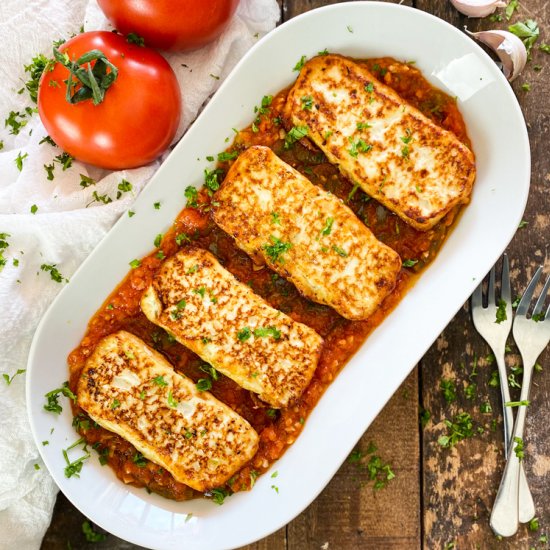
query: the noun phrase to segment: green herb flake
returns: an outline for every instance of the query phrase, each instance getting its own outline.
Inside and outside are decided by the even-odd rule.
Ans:
[[[530,405],[530,401],[528,400],[523,400],[519,401],[509,401],[505,403],[506,408],[507,407],[511,407],[528,406]]]
[[[271,336],[273,339],[278,340],[281,338],[281,332],[273,326],[267,327],[262,327],[254,329],[253,333],[255,337],[264,337]]]
[[[135,269],[141,266],[141,262],[139,259],[135,259],[131,261],[130,260],[129,264],[132,269]]]
[[[514,441],[516,444],[514,448],[514,451],[518,459],[521,461],[523,460],[525,455],[524,448],[524,443],[522,438],[518,437],[514,437]]]
[[[369,123],[365,122],[358,122],[356,126],[357,130],[359,130],[368,129],[372,127]]]
[[[454,381],[449,379],[442,379],[439,388],[442,392],[446,402],[449,404],[457,399],[456,388]]]
[[[510,0],[506,7],[505,11],[505,15],[507,22],[511,19],[513,15],[515,10],[519,7],[519,0]]]
[[[519,37],[523,42],[527,50],[528,55],[530,55],[531,50],[536,41],[538,40],[540,32],[537,24],[533,19],[529,19],[521,23],[521,21],[509,26],[508,29],[509,31]]]
[[[191,238],[185,233],[180,233],[176,235],[175,239],[176,243],[178,246],[182,246],[184,243],[191,242]]]
[[[130,217],[130,218],[134,216],[135,214],[135,212],[131,210],[129,210],[128,213],[128,217]]]
[[[411,259],[407,259],[402,262],[403,267],[411,267],[415,266],[418,262],[418,260]]]
[[[237,151],[234,151],[230,152],[223,152],[218,154],[216,159],[220,162],[226,162],[232,160],[233,160],[237,157],[239,153]]]
[[[68,478],[74,477],[72,476],[78,477],[82,469],[84,461],[88,459],[91,455],[87,450],[85,439],[81,438],[67,448],[62,450],[63,456],[67,465],[64,470],[65,476]],[[74,461],[70,461],[68,456],[68,452],[74,448],[82,444],[83,446],[83,451],[85,454],[80,456],[79,458]]]
[[[52,181],[53,181],[54,177],[54,170],[55,166],[52,162],[52,164],[45,164],[43,165],[44,169],[46,172],[47,176],[47,180]]]
[[[528,526],[529,530],[535,532],[533,531],[538,531],[540,527],[538,518],[536,516],[529,521]]]
[[[312,110],[313,106],[313,100],[312,96],[305,96],[301,97],[301,104],[302,110]]]
[[[161,233],[157,234],[154,240],[154,243],[153,243],[156,248],[158,248],[160,247],[163,236],[163,234],[159,234]]]
[[[325,50],[319,51],[318,50],[318,55],[323,56],[325,56],[329,54],[329,52],[327,48],[323,49]]]
[[[330,235],[332,230],[332,227],[334,222],[334,218],[332,217],[328,217],[325,222],[325,224],[322,230],[321,231],[321,235],[326,236]]]
[[[20,151],[17,156],[14,160],[16,166],[19,171],[22,171],[23,165],[24,160],[29,156],[28,153],[24,153],[22,156]]]
[[[165,378],[161,375],[157,376],[158,377],[153,378],[153,383],[160,387],[165,387],[169,384],[163,379]]]
[[[54,281],[60,283],[64,282],[62,281],[68,282],[68,279],[64,278],[61,273],[57,270],[56,264],[42,264],[40,267],[41,270],[45,272],[49,272],[50,274],[50,278]]]
[[[531,90],[531,86],[530,83],[525,83],[521,85],[521,89],[526,92]]]
[[[272,244],[264,244],[261,249],[264,250],[269,258],[273,263],[279,263],[283,264],[285,261],[283,255],[287,252],[292,248],[292,243],[285,242],[278,238],[271,235],[270,238]]]
[[[154,209],[159,210],[160,210],[161,206],[161,203],[159,202],[155,202],[153,205]]]
[[[422,408],[421,409],[419,415],[421,426],[423,430],[431,419],[431,414],[429,410]]]
[[[305,125],[293,126],[286,135],[284,143],[284,148],[288,150],[294,145],[294,143],[307,136],[309,132],[308,126]]]
[[[72,161],[75,159],[71,155],[65,152],[62,153],[54,157],[53,161],[59,163],[62,167],[62,171],[64,171],[68,169],[72,166]]]
[[[507,303],[503,299],[499,299],[497,308],[496,315],[495,323],[499,324],[506,320],[507,320],[507,316],[506,309]]]
[[[210,497],[211,497],[214,502],[219,505],[223,504],[225,499],[230,495],[229,491],[223,488],[215,488],[204,494]]]
[[[123,193],[131,191],[133,189],[133,185],[128,181],[126,179],[122,179],[120,183],[118,184],[117,189],[118,189],[117,194],[117,199],[120,199]]]
[[[485,402],[480,405],[480,412],[484,414],[488,414],[492,412],[492,408],[489,402]]]
[[[219,374],[217,370],[214,367],[207,363],[205,363],[199,367],[201,371],[205,372],[206,374],[210,375],[213,380],[216,381],[219,379]]]
[[[44,409],[49,412],[56,414],[60,414],[63,410],[61,406],[58,402],[59,396],[62,395],[76,402],[76,395],[70,390],[68,386],[68,382],[64,382],[62,386],[45,394],[47,401],[48,402],[44,405]]]
[[[25,119],[27,115],[16,111],[10,111],[9,115],[5,120],[5,128],[10,127],[10,135],[18,135],[22,129],[27,125],[28,121]]]
[[[549,44],[544,43],[539,46],[539,50],[543,52],[543,53],[550,54],[550,44]],[[536,70],[538,69],[536,67],[532,67]],[[541,70],[543,68],[541,67],[537,70]]]
[[[110,408],[113,410],[114,410],[120,407],[121,405],[120,401],[119,400],[115,398],[112,403]]]
[[[521,229],[527,226],[528,224],[528,222],[524,220],[523,220],[519,223],[518,228],[519,229]]]
[[[347,29],[349,33],[353,33],[354,32],[352,27],[349,25],[345,28]]]
[[[345,250],[340,247],[336,245],[332,245],[332,250],[342,257],[348,257],[349,255]]]
[[[87,542],[95,543],[96,542],[101,542],[106,539],[106,535],[102,533],[98,533],[94,530],[92,526],[88,520],[87,520],[82,523],[82,532],[85,537]]]
[[[7,373],[3,373],[2,376],[8,386],[11,385],[11,384],[15,377],[26,372],[26,369],[18,369],[15,374],[14,374],[10,377]]]
[[[279,213],[272,211],[271,214],[271,223],[277,225],[281,225]]]
[[[252,330],[248,327],[244,327],[244,328],[238,331],[237,333],[237,337],[239,341],[244,342],[248,340],[252,335]]]
[[[171,389],[168,393],[167,400],[168,405],[172,408],[176,408],[178,405],[178,401],[175,400],[173,396]]]
[[[196,387],[198,391],[209,391],[212,387],[212,382],[210,378],[202,378],[197,381],[196,386]]]
[[[197,205],[198,192],[196,188],[195,187],[190,185],[185,188],[184,195],[185,196],[187,200],[186,207],[196,207]]]
[[[299,71],[302,69],[306,62],[307,58],[305,55],[303,55],[293,68],[293,71]]]

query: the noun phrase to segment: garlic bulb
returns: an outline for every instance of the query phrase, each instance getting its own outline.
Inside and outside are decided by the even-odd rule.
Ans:
[[[485,17],[493,13],[497,8],[506,6],[506,2],[499,0],[451,0],[451,2],[455,8],[463,14],[469,17],[478,18]]]
[[[472,33],[465,29],[469,35],[491,48],[499,58],[502,63],[502,67],[504,75],[509,81],[513,81],[520,73],[524,68],[527,61],[527,52],[524,44],[517,36],[507,31],[496,30],[492,30]]]

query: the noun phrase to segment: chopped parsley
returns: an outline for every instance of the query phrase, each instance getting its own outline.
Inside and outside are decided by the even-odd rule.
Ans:
[[[65,475],[68,479],[73,476],[78,477],[82,469],[84,461],[88,459],[91,456],[87,449],[85,440],[81,438],[67,448],[62,450],[63,456],[65,460],[67,465],[64,470]],[[68,456],[68,452],[74,448],[82,444],[83,446],[82,450],[85,454],[80,456],[79,458],[74,461],[70,461]]]
[[[112,403],[110,408],[113,410],[114,410],[120,407],[121,404],[119,400],[115,398]]]
[[[383,462],[380,456],[373,454],[377,451],[377,447],[371,442],[365,452],[358,450],[353,451],[348,458],[348,462],[356,465],[367,472],[369,479],[374,482],[373,490],[378,490],[384,488],[388,482],[395,478],[395,475],[390,465],[390,464]],[[368,462],[365,461],[365,458],[370,455]]]
[[[230,492],[223,488],[214,488],[207,492],[205,496],[211,497],[214,502],[219,505],[223,504],[226,497],[230,496]]]
[[[352,189],[348,195],[346,202],[348,202],[353,198],[360,186],[359,185],[357,182],[355,182]]]
[[[408,259],[406,260],[404,260],[402,264],[404,268],[405,267],[412,267],[418,263],[418,260]]]
[[[302,110],[312,110],[313,106],[313,100],[312,96],[305,96],[301,97],[301,102]]]
[[[104,204],[108,204],[112,202],[112,199],[106,194],[103,195],[99,195],[97,191],[94,191],[92,195],[93,200],[86,206],[88,206],[94,203],[95,202],[99,202]]]
[[[2,270],[6,264],[7,261],[3,254],[6,248],[8,248],[9,244],[6,239],[11,236],[10,234],[6,233],[0,233],[0,271],[3,271]]]
[[[10,377],[7,373],[3,373],[2,376],[8,386],[11,385],[12,382],[15,377],[26,372],[26,369],[18,369],[15,374],[14,374]]]
[[[254,329],[253,333],[255,337],[264,337],[271,336],[273,339],[277,340],[281,338],[281,332],[273,326],[267,327],[262,327]]]
[[[71,155],[65,152],[64,152],[60,154],[56,156],[55,156],[53,160],[58,163],[62,166],[62,171],[66,170],[72,166],[72,161],[75,159]]]
[[[372,82],[368,82],[364,87],[364,90],[367,92],[372,94],[374,91],[374,86]]]
[[[205,187],[207,188],[209,195],[211,195],[220,188],[220,184],[217,176],[224,175],[224,170],[217,168],[210,171],[206,169],[204,170],[205,180]]]
[[[492,408],[489,402],[485,402],[480,405],[480,412],[484,414],[487,414],[492,412]]]
[[[308,58],[304,55],[303,55],[293,68],[293,71],[300,71],[303,67],[304,66],[307,59]]]
[[[200,366],[200,370],[211,376],[214,381],[217,381],[219,378],[219,374],[217,370],[213,367],[207,363],[204,364]]]
[[[334,222],[334,218],[332,217],[328,217],[325,222],[325,224],[322,230],[321,231],[321,235],[326,236],[330,234],[332,230],[332,227]]]
[[[130,260],[129,264],[132,269],[135,269],[141,266],[141,262],[139,259],[135,259],[131,261]]]
[[[369,123],[363,122],[358,122],[356,126],[357,130],[361,130],[371,128],[371,126]]]
[[[61,273],[57,270],[56,265],[57,264],[43,264],[39,267],[42,271],[49,272],[52,280],[59,283],[62,283],[63,281],[68,282],[68,279],[64,278]]]
[[[244,328],[238,331],[237,334],[237,338],[242,342],[244,342],[250,338],[252,334],[251,329],[248,327],[244,327]]]
[[[368,144],[362,139],[355,141],[350,136],[349,140],[351,147],[347,150],[352,157],[357,158],[359,153],[367,153],[372,149],[372,145]]]
[[[22,171],[23,165],[24,160],[28,157],[28,153],[24,153],[22,156],[20,151],[14,161],[18,170],[21,171]]]
[[[52,164],[44,164],[43,166],[46,172],[48,181],[52,181],[54,178],[54,170],[55,166],[52,162]]]
[[[456,415],[453,420],[446,420],[444,421],[447,428],[447,435],[443,435],[438,438],[438,442],[442,447],[449,448],[466,438],[474,436],[473,421],[470,414],[465,412],[461,412]]]
[[[117,199],[120,199],[123,193],[131,191],[133,188],[132,184],[128,181],[126,179],[122,179],[120,183],[118,184]]]
[[[212,380],[209,378],[202,378],[197,381],[196,386],[196,387],[198,391],[207,391],[211,389],[212,387]]]
[[[518,459],[521,461],[523,460],[525,455],[524,448],[524,443],[522,438],[518,437],[514,437],[514,441],[516,444],[514,448],[514,451]]]
[[[154,209],[159,210],[161,208],[161,204],[160,202],[156,202],[153,204],[154,208]]]
[[[158,386],[163,387],[167,386],[169,384],[163,379],[165,378],[161,375],[157,376],[158,377],[153,378],[153,382]]]
[[[234,151],[230,152],[223,152],[218,154],[216,159],[220,162],[226,162],[232,160],[233,160],[238,156],[238,152],[237,151]]]
[[[284,263],[284,259],[282,256],[292,248],[292,243],[285,242],[278,238],[271,235],[270,237],[272,244],[264,244],[262,248],[273,263]]]
[[[27,125],[28,121],[24,119],[28,116],[24,113],[14,111],[10,111],[9,115],[5,120],[5,128],[10,127],[11,129],[9,133],[12,135],[18,135],[22,129]]]
[[[291,128],[285,137],[284,148],[288,150],[293,146],[295,142],[307,136],[309,132],[308,126],[304,125],[298,125],[300,126],[295,126]]]
[[[332,245],[332,250],[342,257],[348,257],[349,255],[345,250],[340,247],[336,246],[337,245]]]
[[[92,178],[83,174],[79,174],[81,179],[80,181],[80,185],[82,188],[86,188],[92,185],[94,185],[97,183]],[[53,169],[54,165],[52,164],[51,166],[53,171]],[[46,169],[46,164],[45,167]]]
[[[533,19],[529,19],[523,22],[520,21],[508,27],[509,31],[519,37],[523,42],[529,56],[532,48],[536,41],[538,40],[540,31],[539,30],[538,25]]]
[[[184,194],[187,200],[186,206],[189,207],[196,207],[197,205],[198,192],[196,188],[195,187],[190,185],[185,188]]]
[[[178,401],[175,400],[173,396],[171,389],[168,393],[167,402],[170,408],[176,408],[178,405]]]
[[[140,452],[136,452],[133,456],[132,458],[132,462],[138,466],[139,468],[143,468],[147,466],[147,462],[145,458]]]
[[[454,381],[449,379],[442,379],[439,387],[442,392],[446,402],[449,404],[457,399],[456,389]]]
[[[186,242],[191,242],[191,238],[185,233],[180,233],[176,235],[175,240],[177,245],[180,246]]]
[[[33,204],[30,209],[31,214],[36,214],[38,210],[38,206],[35,204]]]
[[[92,543],[105,541],[106,535],[102,533],[95,532],[92,526],[88,520],[87,520],[82,523],[82,531],[85,537],[87,542],[92,542]]]
[[[279,213],[273,211],[272,213],[271,211],[271,223],[277,225],[281,225],[280,221],[280,217]]]
[[[507,303],[503,299],[499,299],[498,304],[498,306],[496,312],[496,318],[495,323],[499,324],[506,320],[507,320],[507,316],[506,309]]]

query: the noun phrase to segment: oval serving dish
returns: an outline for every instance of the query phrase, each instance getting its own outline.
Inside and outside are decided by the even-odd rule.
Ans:
[[[492,60],[471,39],[447,23],[421,11],[394,4],[371,2],[350,2],[314,10],[289,21],[262,39],[240,62],[137,199],[133,217],[123,216],[70,280],[42,319],[31,347],[27,373],[27,403],[33,433],[44,462],[65,496],[93,522],[127,541],[155,549],[219,550],[241,546],[269,535],[299,514],[324,488],[370,423],[484,276],[512,238],[521,219],[529,191],[530,164],[529,145],[524,120],[511,88]],[[437,257],[386,320],[378,327],[330,386],[310,416],[300,437],[276,464],[278,492],[273,491],[269,473],[260,477],[252,491],[233,495],[221,507],[207,500],[175,502],[123,484],[93,456],[84,466],[79,478],[65,478],[62,450],[79,438],[71,425],[72,415],[66,399],[60,416],[43,411],[44,395],[68,378],[67,355],[78,344],[91,317],[128,270],[128,262],[151,251],[151,236],[166,231],[184,204],[183,191],[188,184],[202,185],[206,154],[225,149],[233,128],[245,128],[254,117],[253,108],[265,94],[272,94],[293,82],[297,73],[291,70],[302,55],[311,56],[324,49],[358,58],[389,56],[403,60],[412,60],[432,84],[457,98],[477,160],[477,176],[472,199]],[[159,211],[152,206],[158,201],[162,206]],[[48,447],[39,443],[48,438]]]

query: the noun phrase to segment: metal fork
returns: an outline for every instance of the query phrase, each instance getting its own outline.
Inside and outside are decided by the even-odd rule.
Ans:
[[[528,286],[518,306],[513,326],[513,335],[522,357],[523,365],[523,378],[520,401],[528,403],[533,368],[538,357],[550,341],[550,306],[543,314],[543,307],[550,288],[550,277],[548,278],[529,318],[527,316],[533,294],[542,272],[542,267],[539,267]],[[519,405],[508,453],[508,459],[492,512],[490,523],[495,532],[503,536],[511,536],[515,534],[518,528],[518,516],[521,521],[518,509],[518,503],[522,466],[523,437],[527,407],[526,405]]]
[[[506,407],[506,403],[511,402],[505,360],[505,354],[506,342],[511,329],[513,316],[508,257],[504,253],[502,265],[500,299],[497,303],[495,288],[495,266],[490,270],[487,296],[488,306],[483,308],[483,280],[471,296],[471,307],[474,326],[491,348],[495,357],[499,374],[503,411],[505,456],[507,458],[514,423],[512,407]],[[535,506],[522,465],[520,465],[519,518],[522,523],[530,521],[535,515]]]

